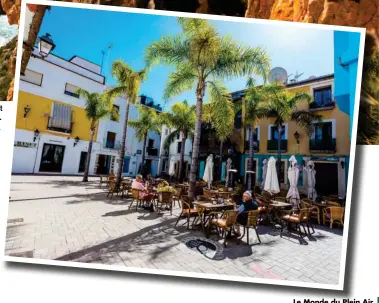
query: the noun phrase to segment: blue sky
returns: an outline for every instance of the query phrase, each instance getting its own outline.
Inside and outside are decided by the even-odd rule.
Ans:
[[[172,35],[180,33],[180,28],[177,24],[175,17],[91,10],[72,8],[54,7],[46,14],[40,31],[40,35],[47,32],[51,34],[56,46],[54,53],[67,59],[75,55],[79,56],[98,64],[102,61],[102,50],[106,49],[108,45],[113,44],[107,67],[107,56],[105,56],[103,72],[107,79],[107,84],[114,85],[115,81],[111,78],[110,67],[113,60],[122,59],[135,69],[140,69],[144,67],[144,49],[163,35]],[[222,35],[231,35],[235,40],[253,47],[264,47],[270,55],[272,67],[280,66],[286,69],[289,74],[304,73],[300,79],[306,79],[312,75],[319,76],[334,72],[333,45],[333,31],[316,29],[302,28],[295,26],[252,24],[223,21],[211,21]],[[147,81],[142,85],[140,92],[150,96],[158,103],[164,104],[162,97],[165,84],[172,67],[156,66],[149,72]],[[245,88],[246,79],[241,78],[225,82],[231,92]],[[191,103],[195,102],[194,92],[187,92],[169,101],[181,101],[186,99]]]

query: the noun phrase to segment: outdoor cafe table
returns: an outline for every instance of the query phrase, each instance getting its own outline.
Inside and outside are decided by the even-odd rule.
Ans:
[[[271,223],[275,226],[275,221],[282,225],[281,221],[280,214],[283,208],[287,208],[292,207],[292,204],[290,203],[280,201],[272,200],[271,199],[271,203],[266,206],[272,211],[269,211],[268,213],[268,217]]]
[[[204,232],[208,229],[205,228],[206,222],[206,216],[210,213],[217,212],[221,212],[227,210],[233,210],[234,208],[234,204],[229,202],[225,202],[222,204],[213,204],[213,202],[196,201],[192,203],[194,204],[199,211],[198,213],[199,215],[199,219]]]

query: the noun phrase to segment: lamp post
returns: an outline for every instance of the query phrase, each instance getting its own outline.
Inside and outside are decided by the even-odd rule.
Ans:
[[[300,135],[297,131],[294,133],[294,137],[297,143],[297,152],[296,152],[298,155],[299,151],[299,146],[300,140],[299,142]]]
[[[55,47],[56,46],[49,33],[46,33],[46,34],[40,37],[38,43],[38,48],[40,56],[44,59],[45,58],[46,58]]]

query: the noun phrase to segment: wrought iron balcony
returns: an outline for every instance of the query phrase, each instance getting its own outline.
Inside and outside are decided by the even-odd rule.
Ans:
[[[267,150],[270,152],[276,152],[278,149],[278,141],[277,139],[267,140]],[[287,147],[287,140],[283,139],[281,141],[281,150],[282,152],[286,152],[288,150]]]
[[[254,141],[254,150],[255,152],[259,151],[259,141]],[[250,141],[245,141],[245,151],[249,151],[250,147]]]
[[[146,150],[146,154],[149,156],[158,156],[159,152],[158,154],[158,149],[156,148],[151,148],[147,147]]]
[[[72,133],[73,123],[74,122],[68,122],[62,121],[55,119],[52,117],[48,117],[47,128],[47,130],[53,131],[70,134]]]
[[[319,104],[321,103],[312,102],[309,107],[310,109],[310,111],[321,110],[325,110],[334,109],[335,107],[335,101],[331,101],[325,103]]]
[[[310,150],[311,152],[328,153],[335,153],[336,151],[336,139],[334,138],[326,138],[328,139],[323,139],[319,140],[313,139],[310,140]]]
[[[106,140],[108,139],[104,138],[103,145],[104,148],[113,149],[119,149],[121,148],[121,144],[120,141],[110,140]]]

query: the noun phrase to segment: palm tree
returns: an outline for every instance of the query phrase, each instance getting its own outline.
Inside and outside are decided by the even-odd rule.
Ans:
[[[266,102],[259,103],[257,110],[260,116],[268,118],[272,117],[276,118],[274,123],[278,134],[277,143],[278,147],[277,156],[277,171],[279,180],[280,180],[281,166],[281,136],[283,129],[284,131],[283,125],[285,121],[293,121],[306,131],[309,135],[313,130],[313,122],[321,121],[321,116],[307,110],[302,110],[297,108],[298,102],[304,101],[310,104],[312,101],[312,96],[304,92],[299,92],[294,95],[285,90],[285,86],[275,84],[273,85],[262,86],[259,90],[260,96],[265,96]]]
[[[210,93],[210,102],[203,105],[203,116],[202,118],[203,122],[210,124],[215,131],[216,131],[216,135],[220,141],[220,154],[219,169],[218,173],[221,179],[222,168],[223,148],[223,144],[232,133],[233,133],[234,129],[235,107],[232,100],[231,96],[228,90],[225,86],[220,83],[217,84],[218,89],[214,89],[211,86]]]
[[[121,147],[119,151],[119,164],[117,169],[116,178],[116,183],[118,187],[121,183],[123,164],[124,162],[127,130],[130,104],[136,104],[138,101],[138,95],[140,88],[141,83],[146,79],[146,69],[141,70],[136,72],[129,66],[121,60],[115,60],[112,65],[112,74],[118,83],[117,86],[109,90],[107,93],[110,98],[121,96],[125,98],[126,104],[125,115],[125,119],[123,127],[123,132],[121,144]]]
[[[254,138],[255,130],[259,123],[259,119],[263,116],[263,114],[260,109],[261,102],[265,100],[264,90],[257,89],[255,86],[255,81],[250,77],[247,83],[247,88],[245,97],[243,101],[245,109],[244,120],[244,125],[249,127],[249,153],[248,170],[253,172],[254,154],[254,144],[255,146]],[[253,189],[253,180],[251,174],[249,174],[248,183],[248,189],[251,190]]]
[[[219,91],[218,80],[247,75],[255,74],[260,75],[266,78],[269,68],[269,60],[268,56],[264,50],[260,48],[253,48],[242,45],[233,40],[228,36],[223,37],[217,32],[216,28],[206,20],[180,17],[177,22],[182,26],[182,31],[181,35],[164,37],[147,48],[145,59],[149,66],[160,63],[172,65],[176,68],[169,76],[164,95],[165,98],[169,98],[179,94],[185,91],[195,89],[196,99],[196,118],[194,137],[194,142],[192,154],[189,195],[193,197],[195,192],[196,182],[196,176],[198,169],[198,163],[202,115],[203,99],[207,87],[215,91]]]
[[[186,142],[188,138],[193,137],[196,119],[196,106],[190,106],[186,100],[184,101],[175,103],[171,108],[171,112],[166,112],[162,113],[160,118],[163,125],[164,123],[167,127],[175,129],[166,137],[164,144],[164,149],[169,149],[169,147],[174,141],[177,137],[181,135],[182,141],[181,140],[180,158],[179,177],[179,181],[182,182],[184,175],[184,158],[185,148]]]
[[[153,132],[160,133],[161,129],[161,125],[158,120],[158,116],[156,110],[142,106],[139,106],[139,119],[135,120],[128,121],[129,126],[134,128],[136,132],[136,136],[138,140],[143,141],[142,159],[140,173],[144,174],[145,172],[144,165],[145,167],[145,160],[146,144],[147,136],[149,132]]]
[[[86,158],[84,175],[83,176],[83,182],[88,182],[89,169],[92,150],[94,136],[96,128],[98,121],[102,119],[109,118],[118,119],[117,113],[113,110],[113,102],[103,93],[91,93],[83,89],[78,89],[77,93],[81,97],[85,99],[85,110],[87,119],[90,120],[90,139]]]

